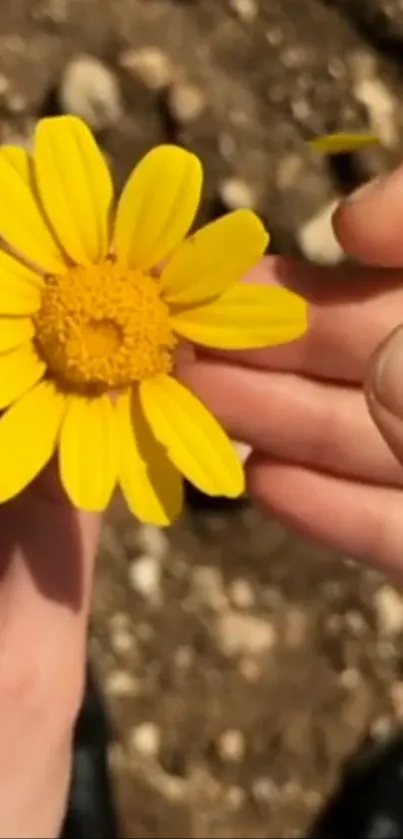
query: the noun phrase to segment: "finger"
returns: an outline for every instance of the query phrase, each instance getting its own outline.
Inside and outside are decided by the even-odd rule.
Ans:
[[[367,264],[388,267],[403,267],[402,217],[403,209],[403,166],[399,168],[389,175],[373,181],[361,188],[344,202],[337,211],[334,218],[335,231],[344,249]]]
[[[398,489],[375,488],[370,485],[351,482],[280,462],[276,462],[262,456],[252,456],[248,468],[249,490],[263,508],[277,516],[287,524],[304,535],[355,558],[364,560],[384,570],[402,575],[403,569],[403,539],[402,494]]]
[[[271,257],[264,260],[246,279],[271,284],[281,284],[303,295],[309,302],[309,327],[305,337],[287,345],[252,351],[227,353],[219,352],[214,354],[240,363],[273,369],[294,371],[318,377],[338,379],[348,381],[362,381],[369,358],[377,346],[396,325],[403,306],[403,292],[401,286],[403,272],[370,269],[350,266],[322,267]]]
[[[403,463],[403,327],[400,327],[381,345],[374,357],[370,371],[366,388],[368,404],[374,420],[384,438],[401,463]]]
[[[403,485],[403,469],[391,452],[370,417],[364,396],[359,389],[327,385],[292,374],[269,372],[215,362],[199,362],[182,371],[183,379],[209,407],[234,438],[283,460],[308,465],[314,468],[382,484]]]
[[[7,759],[0,760],[0,786],[6,806],[0,815],[0,835],[42,835],[58,835],[69,778],[69,757],[73,725],[82,700],[88,619],[95,549],[99,527],[99,517],[75,511],[46,474],[14,500],[0,508],[0,546],[1,568],[0,603],[1,625],[0,708],[0,738],[3,746],[2,753]]]

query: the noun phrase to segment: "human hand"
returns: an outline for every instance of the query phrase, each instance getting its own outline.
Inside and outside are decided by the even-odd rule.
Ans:
[[[197,364],[184,369],[183,378],[204,399],[235,438],[251,445],[255,451],[247,466],[249,491],[261,505],[306,535],[390,571],[403,571],[403,402],[403,330],[388,338],[403,319],[403,169],[365,189],[341,205],[334,218],[335,229],[344,250],[371,267],[340,266],[332,269],[311,266],[269,257],[254,271],[253,280],[283,284],[306,295],[310,302],[310,328],[304,338],[287,346],[244,353],[222,354],[210,359],[201,355]]]
[[[64,815],[70,778],[71,744],[74,724],[82,699],[85,674],[88,617],[94,558],[100,518],[93,514],[78,512],[73,509],[58,485],[56,470],[50,468],[20,496],[0,508],[0,639],[0,787],[1,793],[0,836],[15,837],[31,836],[56,837],[59,833]]]

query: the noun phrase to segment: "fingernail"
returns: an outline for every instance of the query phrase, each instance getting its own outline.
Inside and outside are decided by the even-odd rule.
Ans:
[[[388,172],[377,177],[362,185],[349,195],[346,199],[348,203],[354,203],[367,200],[372,194],[376,193],[381,186],[388,181],[390,177]]]
[[[399,327],[392,335],[380,350],[375,363],[375,367],[373,373],[373,392],[376,399],[388,410],[396,416],[403,417],[403,327]]]

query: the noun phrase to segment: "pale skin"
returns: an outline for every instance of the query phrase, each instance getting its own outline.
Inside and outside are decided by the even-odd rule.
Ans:
[[[291,346],[227,356],[205,357],[182,370],[182,376],[217,414],[234,438],[250,443],[256,450],[246,468],[250,494],[266,510],[305,534],[393,574],[401,574],[403,563],[403,367],[403,330],[396,329],[403,320],[403,168],[340,207],[335,217],[335,228],[344,249],[371,268],[316,269],[274,258],[265,260],[253,273],[260,282],[282,282],[305,293],[311,302],[309,334]],[[72,730],[83,693],[88,618],[94,560],[100,524],[99,517],[74,511],[64,497],[52,467],[19,498],[0,508],[0,837],[57,837],[62,823],[69,779]]]

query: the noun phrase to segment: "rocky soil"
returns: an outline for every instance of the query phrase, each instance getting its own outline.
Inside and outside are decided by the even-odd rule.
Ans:
[[[134,524],[116,503],[105,526],[95,589],[91,650],[108,702],[116,736],[110,754],[124,833],[133,837],[287,837],[304,835],[339,776],[343,763],[366,737],[383,738],[403,716],[403,599],[388,581],[303,542],[247,505],[211,509],[194,496],[184,519],[168,534]],[[274,251],[298,254],[322,262],[337,262],[341,256],[329,224],[331,207],[341,194],[400,160],[403,131],[403,4],[399,0],[15,0],[2,4],[0,19],[0,141],[29,145],[34,122],[40,115],[65,111],[77,112],[90,122],[111,162],[119,185],[139,155],[156,142],[167,140],[188,145],[202,157],[207,173],[201,219],[240,205],[257,208],[272,230]],[[328,162],[308,151],[306,140],[318,131],[370,127],[380,134],[383,147]]]

